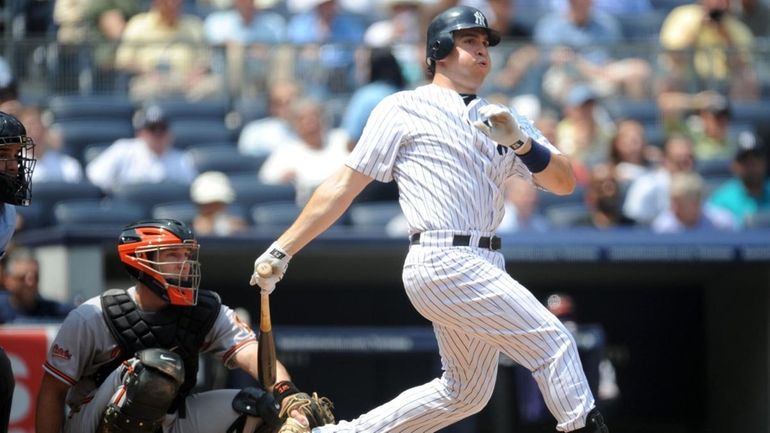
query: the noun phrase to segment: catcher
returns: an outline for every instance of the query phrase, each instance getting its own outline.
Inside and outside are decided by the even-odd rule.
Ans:
[[[257,378],[257,342],[252,329],[237,318],[233,310],[222,304],[217,293],[198,289],[201,277],[197,243],[190,228],[178,221],[163,219],[136,222],[124,228],[118,241],[118,255],[126,270],[136,281],[136,285],[128,289],[112,289],[85,302],[70,313],[61,326],[48,354],[37,404],[36,429],[38,433],[158,433],[162,432],[207,433],[234,433],[271,432],[279,427],[290,412],[297,411],[320,423],[333,422],[330,401],[302,393],[290,382],[288,372],[279,362],[277,366],[277,385],[269,392],[259,388],[223,389],[193,393],[198,369],[198,355],[205,352],[215,354],[229,368],[239,367]]]

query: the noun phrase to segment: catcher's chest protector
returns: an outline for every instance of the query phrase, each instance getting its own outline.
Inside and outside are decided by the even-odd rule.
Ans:
[[[199,291],[197,305],[193,306],[180,306],[170,305],[158,312],[147,312],[140,310],[125,289],[112,289],[105,292],[101,297],[103,316],[112,334],[121,348],[121,353],[117,358],[100,369],[96,377],[97,384],[101,384],[111,372],[125,360],[131,358],[139,350],[151,348],[160,348],[174,351],[182,357],[185,367],[185,380],[179,391],[179,396],[169,411],[175,411],[178,405],[195,385],[198,367],[198,356],[205,337],[212,327],[220,311],[221,301],[216,293],[204,290]]]

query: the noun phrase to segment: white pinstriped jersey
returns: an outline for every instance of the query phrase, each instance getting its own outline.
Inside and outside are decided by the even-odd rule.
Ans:
[[[349,167],[382,182],[397,181],[400,193],[400,203],[410,228],[410,233],[446,229],[469,231],[494,232],[504,215],[504,200],[501,186],[507,177],[515,175],[532,180],[532,175],[512,150],[499,146],[475,128],[472,123],[479,119],[478,109],[488,104],[484,98],[476,98],[467,105],[456,91],[429,84],[410,91],[399,92],[384,99],[372,112],[360,140],[347,160]],[[532,124],[528,119],[512,111],[523,130],[535,140],[546,146],[554,153],[559,153]],[[468,206],[470,200],[474,205]]]
[[[67,396],[67,405],[74,409],[89,401],[96,387],[93,377],[100,367],[114,359],[120,354],[120,349],[103,317],[100,296],[89,299],[70,313],[63,322],[49,350],[43,369],[61,381],[71,386]],[[250,344],[256,344],[256,337],[250,327],[238,319],[233,310],[223,304],[212,328],[205,338],[202,353],[212,353],[222,359],[225,364],[229,366],[234,354]],[[136,289],[132,287],[127,291],[134,300]]]

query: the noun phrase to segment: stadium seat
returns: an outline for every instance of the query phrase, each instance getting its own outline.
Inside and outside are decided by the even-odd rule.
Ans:
[[[79,160],[82,164],[84,161],[84,154],[85,148],[91,145],[114,141],[121,138],[130,138],[134,136],[134,130],[129,120],[122,121],[110,120],[106,120],[102,122],[97,122],[85,120],[74,120],[70,121],[57,122],[55,127],[61,131],[63,152]]]
[[[117,202],[122,202],[131,203],[141,207],[145,213],[149,214],[153,206],[163,203],[190,200],[189,184],[175,183],[166,181],[161,184],[157,183],[132,183],[120,185],[113,190],[110,197]]]
[[[121,227],[146,217],[146,214],[140,206],[136,206],[130,203],[107,200],[81,199],[77,200],[68,200],[57,203],[54,207],[54,220],[57,225],[107,225]]]
[[[187,150],[190,155],[197,170],[201,173],[207,171],[220,171],[227,174],[238,173],[244,173],[252,175],[255,178],[261,166],[267,158],[267,156],[260,156],[242,155],[235,146],[218,145],[220,146],[213,146],[197,147]]]
[[[625,40],[631,42],[657,40],[662,24],[668,12],[655,10],[647,13],[635,14],[616,15],[615,17],[619,23]]]
[[[198,208],[196,204],[190,201],[181,201],[177,202],[164,203],[153,206],[151,212],[152,218],[163,219],[176,219],[188,224],[192,223],[195,216],[198,212]]]
[[[132,118],[135,108],[132,102],[128,99],[121,96],[105,95],[68,95],[66,96],[55,96],[50,99],[48,107],[52,114],[54,122],[76,120],[87,120],[91,121],[108,120],[130,122]]]
[[[652,99],[646,100],[636,100],[621,98],[611,98],[603,101],[603,104],[615,121],[626,119],[633,119],[645,124],[655,123],[659,121],[659,109],[656,101]]]
[[[272,228],[279,229],[288,227],[293,222],[300,212],[300,209],[293,200],[286,202],[278,202],[262,203],[255,205],[252,209],[252,220],[257,228]]]
[[[223,121],[209,120],[196,120],[188,119],[186,120],[171,120],[170,129],[175,138],[175,146],[181,148],[185,148],[212,143],[230,142],[233,138],[233,133],[228,129]]]
[[[562,229],[575,227],[585,221],[590,220],[590,210],[582,203],[565,203],[563,204],[549,206],[544,212],[550,224],[553,228]]]
[[[224,101],[209,101],[193,102],[182,99],[165,99],[150,102],[154,105],[157,105],[161,107],[172,124],[178,121],[217,121],[224,123],[227,114],[229,110],[228,104]]]
[[[697,172],[704,178],[727,178],[732,176],[731,166],[733,159],[732,157],[728,157],[724,158],[718,158],[706,160],[698,160],[695,167]]]
[[[100,189],[91,183],[85,181],[78,183],[54,182],[40,182],[32,184],[32,203],[27,207],[17,207],[17,211],[24,218],[24,228],[36,228],[48,226],[54,223],[53,213],[53,209],[56,204],[62,201],[76,199],[91,199],[96,200],[102,198],[102,193]]]
[[[548,208],[554,206],[559,206],[567,204],[583,204],[585,191],[585,186],[577,185],[571,194],[565,196],[561,195],[557,195],[547,191],[539,189],[537,190],[538,200],[538,207],[545,215]]]
[[[369,230],[381,230],[395,217],[402,213],[399,203],[394,200],[389,202],[370,202],[356,203],[351,206],[348,212],[350,221],[354,228]]]
[[[757,101],[737,101],[731,102],[732,123],[748,123],[758,128],[766,121],[770,112],[770,100],[759,100]]]
[[[254,205],[259,203],[295,201],[296,193],[294,186],[290,184],[265,184],[260,182],[257,178],[256,174],[232,174],[228,176],[236,195],[235,202],[246,209],[251,209]]]

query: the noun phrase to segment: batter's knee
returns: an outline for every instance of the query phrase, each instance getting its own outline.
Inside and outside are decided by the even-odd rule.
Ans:
[[[454,389],[448,393],[449,398],[451,401],[452,410],[457,413],[463,415],[463,417],[469,416],[479,412],[485,407],[491,398],[494,387],[488,384],[484,384],[483,387],[477,387],[465,386]]]
[[[184,365],[180,356],[172,352],[161,349],[147,349],[137,353],[136,357],[128,361],[128,368],[123,379],[123,387],[125,391],[125,396],[121,401],[112,403],[106,409],[96,433],[153,433],[159,426],[162,420],[176,396],[179,388],[184,380]]]

